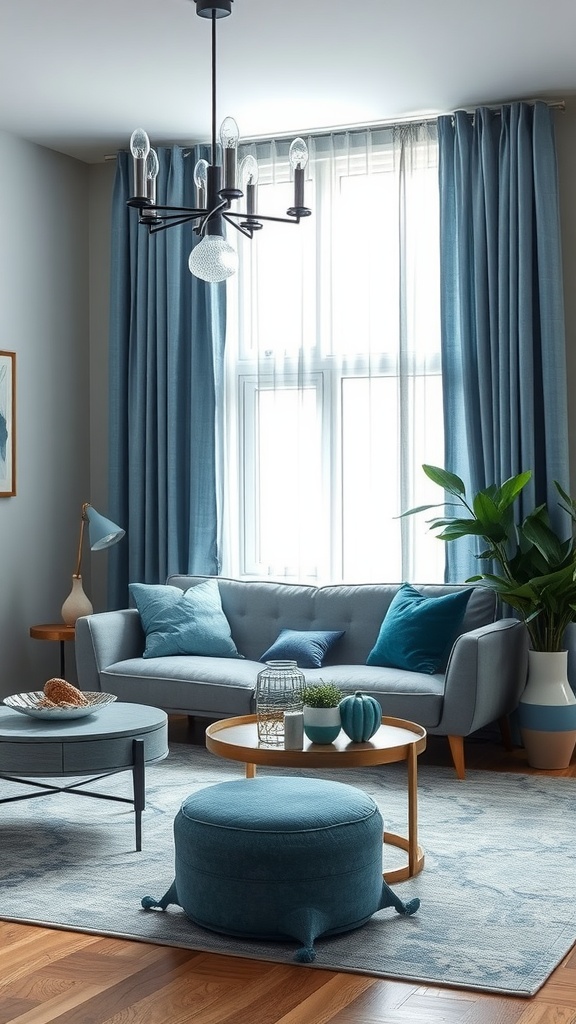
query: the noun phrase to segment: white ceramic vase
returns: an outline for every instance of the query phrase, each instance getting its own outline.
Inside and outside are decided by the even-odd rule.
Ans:
[[[61,609],[62,618],[65,624],[71,626],[75,625],[77,619],[82,616],[92,614],[94,608],[83,589],[81,576],[72,575],[72,588]]]
[[[521,735],[530,766],[543,769],[562,769],[569,765],[576,743],[576,696],[569,683],[567,673],[568,652],[543,652],[529,650],[528,655],[528,681],[520,700],[518,711]]]

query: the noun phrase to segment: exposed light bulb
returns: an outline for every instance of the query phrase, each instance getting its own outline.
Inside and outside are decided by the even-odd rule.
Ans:
[[[240,163],[239,171],[241,187],[245,190],[246,187],[250,185],[256,185],[259,177],[259,170],[257,161],[253,155],[247,155]]]
[[[131,153],[134,159],[145,160],[150,150],[150,140],[145,130],[138,128],[132,134],[130,141],[130,147]]]
[[[238,270],[238,254],[222,235],[205,235],[197,245],[193,248],[189,258],[189,269],[193,275],[207,282],[214,283],[220,282],[231,276]]]
[[[159,162],[157,153],[154,149],[150,149],[146,158],[146,176],[148,180],[153,181],[155,180],[159,172]]]
[[[308,162],[308,149],[306,143],[302,138],[298,137],[291,144],[289,152],[289,160],[293,169],[299,168],[304,169]]]
[[[241,189],[246,193],[247,207],[247,215],[249,219],[253,218],[256,213],[257,201],[257,185],[259,174],[258,164],[254,156],[249,154],[241,161],[239,170]]]
[[[233,117],[227,116],[221,124],[220,133],[220,141],[224,149],[236,148],[239,140],[239,131],[238,126]]]
[[[207,182],[207,176],[208,162],[204,159],[199,159],[196,164],[194,170],[194,182],[198,188],[206,188]]]

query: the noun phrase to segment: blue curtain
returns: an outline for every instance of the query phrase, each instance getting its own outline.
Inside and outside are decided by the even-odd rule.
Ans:
[[[496,111],[480,107],[472,116],[462,111],[439,118],[442,361],[445,427],[445,467],[463,478],[469,494],[525,470],[532,470],[532,481],[523,493],[518,514],[524,517],[535,505],[548,501],[556,526],[561,528],[563,513],[558,512],[554,479],[569,489],[565,339],[557,171],[553,115],[546,103],[512,103]],[[479,571],[473,543],[463,539],[446,544],[447,581],[459,581]]]
[[[193,238],[190,224],[149,235],[145,227],[139,227],[137,213],[125,205],[132,191],[132,160],[128,153],[119,153],[113,198],[112,231],[109,381],[110,429],[109,456],[109,516],[127,530],[126,542],[111,551],[109,570],[109,608],[127,606],[129,582],[163,583],[169,573],[216,573],[218,568],[217,533],[217,474],[216,469],[225,332],[225,285],[208,285],[191,276],[187,266]],[[197,158],[210,156],[202,147],[189,151],[176,147],[159,150],[158,204],[195,206],[193,171]]]

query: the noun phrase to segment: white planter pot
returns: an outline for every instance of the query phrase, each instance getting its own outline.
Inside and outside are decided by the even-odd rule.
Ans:
[[[336,739],[341,730],[341,716],[339,707],[319,708],[304,705],[303,712],[303,720],[304,732],[311,742],[323,744],[330,744]]]
[[[529,764],[533,767],[545,769],[562,769],[569,765],[576,743],[576,696],[569,683],[567,675],[568,651],[550,652],[528,651],[528,680],[518,708],[520,729]]]

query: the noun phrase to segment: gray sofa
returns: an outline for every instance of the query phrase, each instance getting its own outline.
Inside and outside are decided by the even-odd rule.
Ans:
[[[222,605],[241,659],[183,655],[143,659],[145,639],[138,611],[134,608],[94,614],[79,619],[76,625],[76,658],[79,685],[83,690],[113,692],[119,700],[161,707],[170,713],[215,719],[253,713],[256,678],[263,665],[258,659],[276,639],[282,628],[342,630],[346,631],[319,668],[303,670],[307,681],[333,681],[346,693],[361,690],[378,698],[384,715],[415,721],[430,733],[447,736],[458,777],[464,778],[464,737],[495,721],[504,727],[525,685],[528,641],[525,626],[514,618],[498,618],[496,595],[481,586],[473,589],[459,633],[450,651],[443,671],[431,674],[365,665],[366,659],[377,638],[380,626],[399,585],[385,584],[311,586],[263,581],[242,581],[218,577]],[[462,588],[450,585],[426,585],[417,587],[425,597],[441,596]],[[167,583],[185,590],[207,579],[201,576],[170,576]]]

